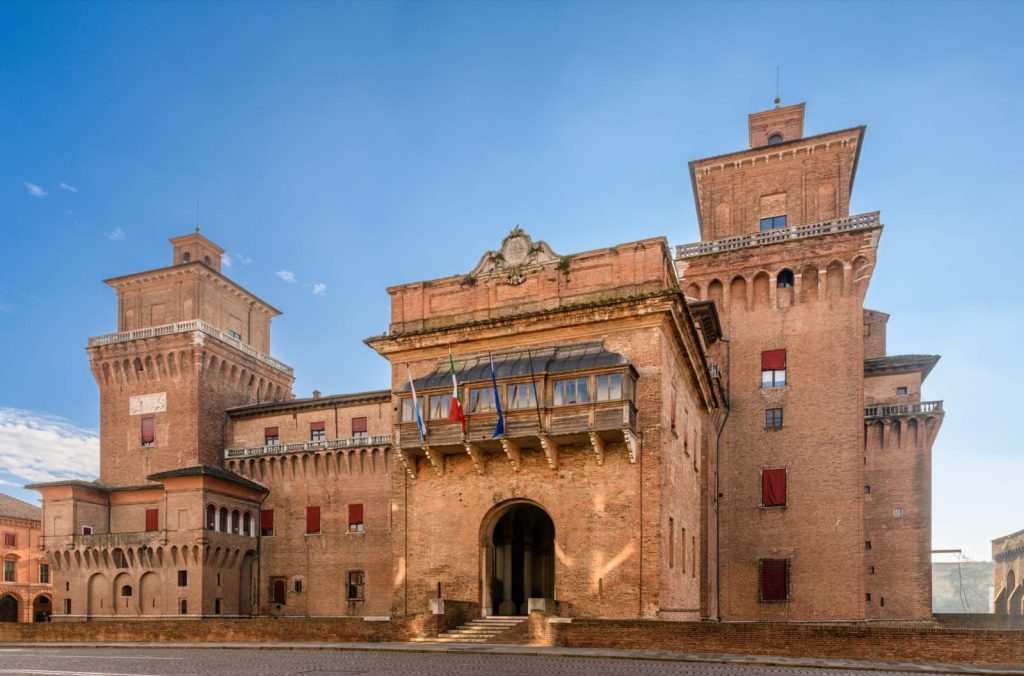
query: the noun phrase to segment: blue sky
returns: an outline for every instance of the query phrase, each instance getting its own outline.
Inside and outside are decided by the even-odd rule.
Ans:
[[[890,353],[941,353],[944,357],[926,384],[925,397],[945,399],[949,413],[934,452],[935,547],[962,547],[974,558],[988,558],[990,538],[1024,527],[1021,445],[1014,433],[1024,320],[1019,284],[1022,250],[1020,211],[1024,50],[1017,34],[1024,12],[1018,3],[427,3],[0,3],[0,361],[0,490],[32,479],[93,472],[98,403],[83,347],[87,337],[115,330],[115,295],[100,279],[169,264],[169,239],[195,225],[197,197],[202,231],[229,251],[231,277],[286,312],[275,321],[272,353],[296,367],[298,396],[386,387],[388,365],[360,342],[388,327],[388,285],[466,272],[516,224],[565,254],[661,234],[677,245],[699,239],[686,161],[745,147],[745,114],[770,107],[779,65],[783,103],[808,102],[807,133],[868,124],[851,211],[881,210],[886,229],[867,305],[890,313]]]

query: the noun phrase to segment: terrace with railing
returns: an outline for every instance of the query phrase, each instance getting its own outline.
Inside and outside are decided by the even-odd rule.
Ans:
[[[929,401],[895,404],[873,404],[866,406],[864,414],[866,418],[874,418],[908,416],[927,414],[943,414],[943,400]]]
[[[95,347],[182,333],[199,332],[217,339],[233,347],[267,365],[293,376],[293,369],[289,366],[258,350],[226,332],[220,330],[202,320],[190,320],[186,321],[124,332],[110,334],[89,338],[88,347]]]
[[[832,234],[864,230],[880,226],[880,212],[871,212],[865,214],[855,215],[814,223],[769,230],[727,238],[681,245],[676,246],[676,258],[680,259],[719,253],[734,250]]]
[[[297,443],[285,444],[275,444],[252,447],[226,449],[224,455],[225,459],[287,454],[353,448],[376,447],[391,446],[391,435],[376,435],[374,436],[363,436]]]

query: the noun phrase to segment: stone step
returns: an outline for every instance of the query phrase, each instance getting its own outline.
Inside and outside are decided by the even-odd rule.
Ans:
[[[474,619],[465,624],[447,631],[436,637],[425,637],[411,639],[415,642],[442,643],[485,643],[504,632],[521,624],[528,618],[520,616],[494,616]]]

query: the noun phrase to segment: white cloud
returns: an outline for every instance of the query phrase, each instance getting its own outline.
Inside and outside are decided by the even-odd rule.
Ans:
[[[284,281],[288,283],[296,283],[296,277],[294,273],[290,271],[285,270],[281,270],[276,272],[277,276]]]
[[[312,293],[317,296],[325,296],[327,288],[326,284],[318,282],[312,284]]]
[[[64,190],[71,192],[76,193],[78,192],[78,188],[67,183],[61,180],[59,187]]]
[[[116,241],[125,239],[126,235],[125,231],[121,228],[116,228],[110,232],[105,233],[105,235],[108,239]]]
[[[23,183],[30,195],[40,198],[45,197],[48,193],[40,186],[27,181]]]
[[[226,268],[231,268],[233,264],[232,258],[229,254],[225,253],[222,256],[222,266]]]
[[[245,265],[247,265],[253,262],[251,258],[242,254],[234,254],[238,261]]]
[[[71,478],[94,479],[99,469],[99,439],[94,431],[83,429],[62,418],[45,413],[0,407],[0,472],[23,482],[51,481]]]

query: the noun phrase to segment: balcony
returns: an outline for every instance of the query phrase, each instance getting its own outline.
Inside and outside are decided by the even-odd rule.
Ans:
[[[821,222],[765,231],[716,240],[679,245],[676,248],[676,258],[681,259],[725,252],[740,249],[840,233],[870,229],[881,226],[879,211],[851,216]]]
[[[352,448],[391,446],[391,435],[370,436],[343,438],[329,440],[287,444],[266,445],[253,447],[226,449],[223,455],[226,459],[288,454]]]
[[[267,365],[293,377],[293,369],[285,364],[259,351],[231,335],[216,328],[202,320],[191,320],[176,323],[89,338],[88,343],[89,348],[169,335],[193,332],[199,332],[217,339],[233,347]]]
[[[943,415],[943,400],[935,401],[912,402],[897,404],[873,404],[866,406],[864,414],[866,418],[883,418],[932,414]]]
[[[136,547],[147,545],[155,539],[162,537],[164,531],[151,531],[149,532],[134,532],[90,534],[89,535],[77,534],[72,536],[71,546],[75,547],[98,548],[129,547]]]

